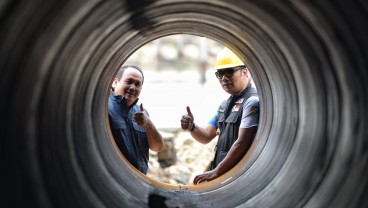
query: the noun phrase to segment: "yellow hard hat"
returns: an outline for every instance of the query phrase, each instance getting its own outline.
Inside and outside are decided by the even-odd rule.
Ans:
[[[243,66],[244,64],[236,54],[226,47],[220,51],[217,56],[215,68],[215,70],[230,68],[238,66]]]

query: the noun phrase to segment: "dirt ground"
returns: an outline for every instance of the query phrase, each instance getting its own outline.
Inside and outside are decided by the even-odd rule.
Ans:
[[[217,137],[208,144],[202,144],[193,139],[189,133],[185,131],[180,131],[176,134],[172,134],[175,136],[172,140],[174,145],[175,150],[176,162],[168,167],[163,167],[161,166],[170,165],[165,163],[160,166],[158,154],[155,152],[150,151],[150,155],[149,168],[147,174],[147,176],[155,180],[162,182],[171,184],[175,184],[190,185],[196,175],[204,172],[212,160],[214,156],[214,149],[217,142]]]

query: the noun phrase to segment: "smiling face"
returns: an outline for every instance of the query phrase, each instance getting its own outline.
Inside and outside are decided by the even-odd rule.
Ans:
[[[248,69],[246,68],[242,68],[244,69],[234,71],[233,75],[231,76],[227,76],[225,75],[221,77],[223,78],[218,78],[219,81],[223,89],[228,93],[232,95],[237,95],[241,93],[246,87],[247,86],[249,81],[248,76]],[[227,69],[221,69],[217,71],[225,70]]]
[[[114,94],[115,96],[120,95],[125,97],[128,106],[129,106],[135,102],[138,98],[142,89],[143,79],[143,77],[141,73],[136,69],[132,67],[130,67],[125,69],[120,80],[120,82],[116,77],[114,80],[112,84],[112,88],[114,89]]]

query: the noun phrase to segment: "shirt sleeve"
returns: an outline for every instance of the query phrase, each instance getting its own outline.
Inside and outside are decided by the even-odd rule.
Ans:
[[[216,127],[217,129],[218,125],[217,127],[217,122],[219,114],[219,113],[217,110],[216,113],[208,123],[209,124],[210,124]]]
[[[259,118],[259,99],[257,96],[253,96],[249,98],[243,106],[243,110],[242,117],[240,125],[240,128],[249,128],[254,126],[258,126]]]

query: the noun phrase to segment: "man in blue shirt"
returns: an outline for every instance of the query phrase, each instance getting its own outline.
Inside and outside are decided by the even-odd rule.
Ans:
[[[147,173],[149,156],[149,149],[158,152],[163,149],[164,143],[161,135],[150,119],[147,111],[143,108],[143,104],[137,105],[138,98],[142,89],[144,78],[142,70],[136,66],[129,65],[121,67],[112,83],[112,90],[110,93],[108,105],[109,113],[109,118],[111,130],[115,140],[119,148],[129,162],[140,171],[145,174]]]
[[[239,162],[249,149],[258,128],[259,110],[259,98],[255,86],[250,82],[249,71],[242,61],[228,48],[224,48],[217,56],[216,66],[216,70],[215,74],[224,90],[231,96],[221,104],[212,120],[204,127],[199,127],[194,124],[194,117],[188,106],[187,109],[187,114],[182,116],[181,123],[182,129],[189,130],[194,139],[204,144],[208,143],[218,135],[218,140],[216,148],[215,156],[209,171],[196,176],[193,181],[194,185],[202,182],[212,180],[222,175],[231,169]]]

